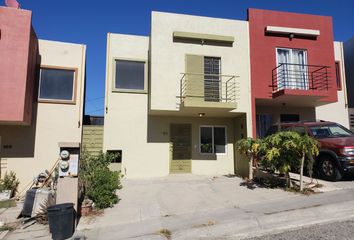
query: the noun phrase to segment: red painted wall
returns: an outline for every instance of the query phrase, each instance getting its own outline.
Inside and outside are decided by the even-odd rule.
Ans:
[[[38,53],[38,41],[35,33],[31,26],[31,19],[32,15],[31,11],[15,9],[14,8],[0,7],[0,29],[1,33],[0,38],[0,110],[0,123],[13,124],[30,124],[32,116],[32,109],[36,70],[36,66]]]
[[[250,41],[251,73],[251,86],[253,121],[254,135],[256,131],[255,112],[255,99],[271,99],[272,70],[276,67],[276,47],[307,49],[308,64],[313,65],[330,66],[331,75],[329,81],[330,88],[327,97],[321,100],[327,102],[333,102],[337,101],[337,92],[334,74],[335,64],[333,39],[332,18],[327,16],[322,16],[284,12],[254,9],[249,9],[248,14]],[[273,36],[266,36],[265,31],[266,26],[273,26],[297,28],[320,30],[320,35],[315,40],[311,39],[294,38],[290,41],[289,37]]]

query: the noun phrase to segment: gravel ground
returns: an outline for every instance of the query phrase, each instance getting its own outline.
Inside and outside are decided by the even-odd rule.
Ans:
[[[320,225],[316,225],[309,227],[305,227],[300,229],[287,231],[282,233],[265,235],[260,237],[250,238],[245,238],[248,240],[354,240],[354,220],[347,220],[349,221],[336,222]]]

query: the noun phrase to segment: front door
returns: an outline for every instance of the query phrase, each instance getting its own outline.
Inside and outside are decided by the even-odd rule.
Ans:
[[[170,173],[191,173],[191,124],[171,124],[170,128],[171,128],[170,132],[171,152],[170,169]]]

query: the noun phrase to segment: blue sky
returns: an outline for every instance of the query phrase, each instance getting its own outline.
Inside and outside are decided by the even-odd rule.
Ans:
[[[345,41],[354,35],[354,0],[219,0],[215,1],[205,0],[107,0],[18,0],[23,9],[33,10],[33,25],[39,38],[43,39],[87,44],[86,114],[97,115],[103,115],[104,101],[106,38],[107,32],[140,35],[149,35],[150,27],[150,14],[153,10],[233,19],[246,20],[247,8],[256,8],[333,16],[334,38],[338,41]]]

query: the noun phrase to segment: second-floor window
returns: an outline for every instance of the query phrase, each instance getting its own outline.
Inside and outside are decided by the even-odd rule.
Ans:
[[[338,62],[335,62],[335,66],[336,78],[337,90],[341,90],[342,88],[341,80],[340,67],[340,62],[336,61]]]
[[[75,94],[74,95],[75,77],[75,69],[62,69],[48,68],[42,67],[40,71],[40,75],[39,92],[38,96],[40,101],[55,102],[74,102],[74,98]]]
[[[144,91],[146,86],[145,85],[145,62],[143,61],[118,60],[117,60],[115,62],[115,79],[114,83],[116,85],[114,86],[116,90],[131,91]]]
[[[217,57],[204,57],[204,97],[205,101],[219,102],[220,101],[221,93],[221,89],[220,85],[221,79],[220,80],[221,68],[221,58]]]
[[[278,89],[294,89],[307,90],[309,89],[308,76],[308,72],[307,65],[308,67],[307,58],[307,51],[300,49],[280,48],[276,48],[277,73],[277,81]]]

